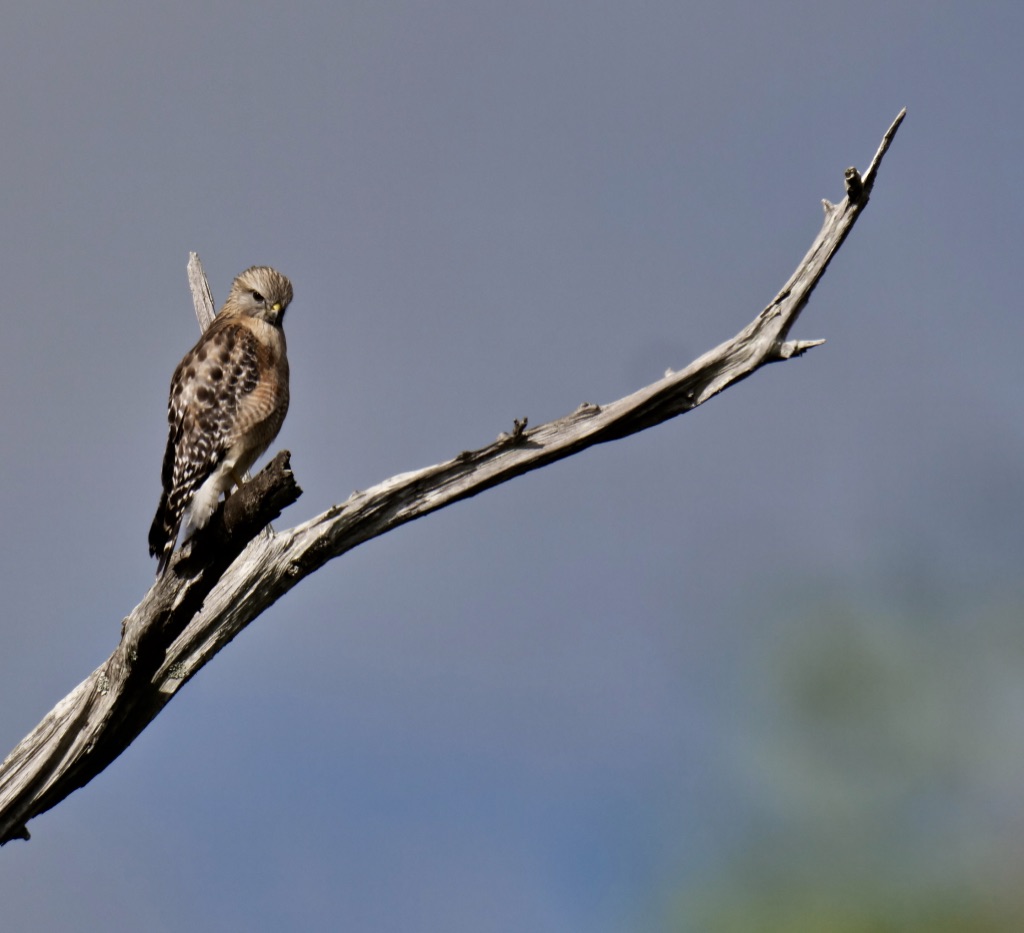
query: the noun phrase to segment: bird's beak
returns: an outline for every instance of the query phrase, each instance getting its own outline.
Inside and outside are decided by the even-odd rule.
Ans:
[[[282,305],[279,301],[272,306],[272,310],[276,313],[280,312],[282,308]]]

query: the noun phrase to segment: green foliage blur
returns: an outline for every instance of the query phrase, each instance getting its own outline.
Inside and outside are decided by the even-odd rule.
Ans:
[[[711,933],[1015,933],[1024,928],[1024,612],[1018,604],[983,610],[937,605],[917,615],[898,616],[844,603],[828,602],[785,622],[753,628],[741,680],[746,684],[734,747],[734,770],[748,808],[741,840],[699,886],[675,895],[666,929]]]

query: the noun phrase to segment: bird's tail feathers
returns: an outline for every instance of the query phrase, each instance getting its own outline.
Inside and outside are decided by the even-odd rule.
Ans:
[[[155,516],[149,532],[149,552],[151,556],[158,557],[157,577],[162,577],[168,566],[178,537],[181,515],[175,516],[173,511],[169,507],[168,498],[166,491],[162,496]]]

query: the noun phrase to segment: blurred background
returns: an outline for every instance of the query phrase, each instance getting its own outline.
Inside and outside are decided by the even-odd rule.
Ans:
[[[901,107],[909,109],[865,211],[792,335],[829,341],[803,358],[764,370],[686,417],[551,466],[371,542],[308,579],[231,643],[104,774],[29,826],[34,838],[0,851],[4,929],[195,931],[991,931],[1024,929],[1024,681],[1020,286],[1023,8],[1018,4],[758,4],[459,2],[80,4],[42,2],[7,9],[0,44],[3,265],[0,730],[3,755],[116,646],[120,623],[153,581],[145,538],[157,501],[169,375],[198,334],[184,272],[189,249],[200,252],[219,303],[236,273],[255,263],[277,265],[296,285],[287,323],[293,404],[280,438],[305,493],[279,525],[297,524],[372,483],[488,443],[520,416],[537,423],[632,392],[736,333],[776,294],[820,229],[822,199],[841,200],[846,166],[865,167]]]

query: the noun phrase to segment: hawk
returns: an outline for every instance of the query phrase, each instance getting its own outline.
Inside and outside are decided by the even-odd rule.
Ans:
[[[162,469],[162,495],[149,534],[149,554],[158,558],[158,577],[166,570],[182,527],[182,540],[208,523],[221,496],[242,483],[242,476],[277,436],[289,406],[289,371],[282,321],[294,293],[289,279],[270,267],[254,266],[241,273],[234,281],[225,304],[195,346],[184,357],[172,376],[168,406],[169,433]]]

